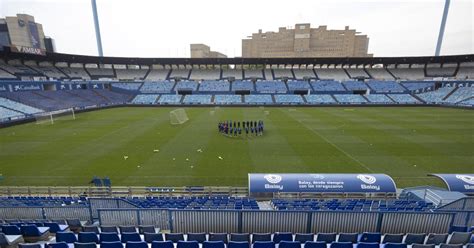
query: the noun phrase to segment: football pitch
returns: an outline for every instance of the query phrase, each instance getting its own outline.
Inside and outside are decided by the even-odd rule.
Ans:
[[[300,107],[248,107],[199,107],[185,108],[190,120],[183,125],[170,126],[169,112],[176,108],[164,107],[124,107],[76,114],[76,120],[57,121],[53,125],[31,123],[0,129],[0,173],[4,178],[0,185],[34,186],[59,185],[63,186],[87,185],[93,176],[110,177],[114,186],[247,186],[247,173],[386,173],[394,178],[398,187],[421,185],[442,185],[438,179],[427,177],[428,173],[474,173],[474,110],[428,107],[322,107],[318,108]],[[217,132],[217,125],[220,120],[264,120],[265,134],[259,137],[227,137]]]

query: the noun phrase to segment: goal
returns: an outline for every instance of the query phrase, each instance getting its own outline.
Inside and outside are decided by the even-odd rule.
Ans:
[[[177,125],[182,124],[188,121],[189,119],[184,109],[180,108],[181,109],[176,109],[172,111],[170,111],[170,123],[173,125]]]
[[[73,108],[68,108],[70,109],[66,109],[48,112],[40,113],[34,115],[36,122],[36,124],[54,124],[55,121],[68,120],[75,120],[75,113]]]

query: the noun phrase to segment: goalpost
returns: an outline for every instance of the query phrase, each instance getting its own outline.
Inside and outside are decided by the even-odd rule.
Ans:
[[[173,125],[177,125],[182,124],[189,120],[189,119],[184,109],[180,108],[181,109],[176,109],[172,111],[170,111],[170,123]]]
[[[54,124],[55,121],[66,120],[74,120],[76,119],[74,109],[72,108],[68,108],[70,109],[66,109],[48,112],[40,113],[34,115],[36,122],[36,124]]]

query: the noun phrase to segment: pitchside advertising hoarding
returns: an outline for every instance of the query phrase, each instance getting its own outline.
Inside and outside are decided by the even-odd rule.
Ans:
[[[474,194],[474,174],[430,174],[430,176],[434,176],[439,178],[444,181],[447,186],[449,191],[455,191],[470,194]]]
[[[268,174],[258,173],[256,174],[248,174],[249,188],[249,193],[274,193],[278,192],[295,193],[396,193],[396,186],[393,179],[389,176],[385,174],[272,174]]]

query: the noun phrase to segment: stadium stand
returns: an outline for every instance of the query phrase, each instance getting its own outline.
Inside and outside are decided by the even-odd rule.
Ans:
[[[232,91],[247,90],[252,92],[255,91],[254,83],[250,81],[236,81],[232,82]]]
[[[342,84],[338,81],[317,81],[315,82],[311,82],[312,88],[313,86],[314,91],[319,92],[332,92],[343,91],[347,91]]]
[[[311,90],[311,87],[309,83],[305,81],[294,81],[292,80],[287,82],[287,86],[289,90],[289,91],[300,90]]]
[[[170,70],[166,69],[150,69],[149,73],[148,74],[145,79],[147,81],[156,81],[167,80],[170,72]]]
[[[366,68],[367,73],[370,74],[371,78],[372,78],[375,80],[395,80],[395,78],[384,68],[383,67],[381,68],[371,67],[373,68]]]
[[[32,67],[35,69],[38,71],[39,71],[44,75],[50,79],[66,79],[67,77],[66,75],[57,68],[51,65],[45,64],[43,65],[45,66],[41,66],[41,63],[40,66],[36,67]]]
[[[0,117],[1,119],[5,119],[19,117],[24,117],[24,114],[19,112],[8,109],[2,106],[0,106]],[[1,102],[1,98],[0,100]]]
[[[272,96],[270,95],[245,95],[244,98],[244,102],[247,103],[255,103],[268,104],[272,104],[273,102]]]
[[[286,95],[276,94],[278,95],[274,95],[275,101],[275,103],[292,104],[300,104],[304,103],[304,99],[299,95],[294,95],[284,94]]]
[[[114,70],[111,68],[87,68],[87,67],[85,68],[91,77],[92,79],[109,78],[116,78]]]
[[[170,95],[161,95],[160,99],[159,97],[158,103],[163,104],[179,104],[181,102],[182,96],[183,95],[172,94],[174,95],[168,94]]]
[[[368,88],[368,87],[364,82],[356,81],[345,81],[347,82],[342,82],[342,83],[347,90],[350,91],[367,90]]]
[[[413,91],[421,89],[430,87],[434,87],[435,83],[433,82],[402,82],[401,84],[406,88],[411,91]]]
[[[243,197],[217,196],[201,196],[197,197],[141,197],[127,198],[128,201],[142,208],[155,208],[178,209],[259,209],[257,202],[255,199]]]
[[[467,79],[474,79],[474,62],[466,62],[460,64],[458,71],[456,75],[456,78],[464,80]]]
[[[368,101],[364,98],[364,97],[360,95],[344,94],[334,94],[335,99],[340,103],[364,103]]]
[[[411,95],[407,94],[387,94],[387,96],[391,98],[391,99],[397,103],[402,104],[414,104],[421,103],[420,101],[415,98]]]
[[[425,102],[430,103],[439,103],[443,101],[446,96],[452,92],[455,88],[449,87],[442,87],[436,90],[417,94],[417,96],[425,101]]]
[[[215,95],[214,100],[215,103],[220,104],[229,104],[238,103],[242,103],[242,97],[239,95]]]
[[[80,67],[58,67],[58,69],[65,73],[70,79],[80,79],[89,80],[91,79],[89,75],[84,68]]]
[[[272,69],[264,69],[263,71],[265,80],[274,80],[277,78],[274,78]]]
[[[210,104],[211,102],[212,95],[186,95],[183,100],[183,103],[192,104]]]
[[[407,80],[421,80],[425,79],[424,70],[422,65],[412,65],[415,67],[410,68],[406,67],[409,65],[399,65],[399,67],[395,68],[388,68],[389,71],[394,75],[396,79]]]
[[[443,101],[445,102],[454,104],[459,102],[464,101],[470,98],[474,97],[474,87],[472,86],[470,87],[459,87],[450,95]]]
[[[299,80],[312,79],[317,79],[317,78],[313,70],[311,69],[293,69],[294,75],[295,75],[295,79]]]
[[[365,95],[365,97],[370,101],[368,102],[377,103],[381,103],[383,104],[387,103],[391,103],[395,102],[386,96],[387,95],[381,94],[371,94],[369,95]]]
[[[369,81],[367,84],[372,90],[378,93],[382,93],[401,92],[405,92],[406,90],[401,84],[394,81]],[[347,84],[346,87],[347,89]]]
[[[5,206],[14,207],[44,207],[65,206],[88,206],[87,198],[83,197],[45,197],[23,196],[17,196],[15,197],[0,197],[0,206],[7,207]]]
[[[337,103],[335,99],[330,95],[318,94],[319,95],[313,94],[311,95],[306,95],[304,96],[307,102],[311,104],[330,104]]]
[[[33,114],[37,113],[42,112],[42,110],[37,108],[32,107],[6,98],[0,97],[0,106],[4,107],[4,108],[12,110],[18,112],[26,114]]]
[[[257,69],[248,69],[244,70],[244,79],[264,79],[263,70]]]
[[[255,83],[256,87],[256,91],[264,93],[285,93],[287,92],[287,88],[284,82],[280,81],[258,81]]]
[[[157,94],[138,94],[140,95],[136,95],[134,99],[133,98],[132,103],[139,104],[154,104],[158,98],[160,96]]]
[[[221,70],[219,69],[199,69],[195,68],[191,71],[190,80],[219,80],[221,77]]]
[[[240,69],[223,69],[222,72],[222,79],[234,78],[236,80],[242,80],[243,78],[243,71]]]
[[[213,92],[228,92],[230,89],[230,83],[226,81],[202,81],[199,86],[199,91],[204,92],[210,91]]]
[[[122,80],[143,80],[148,71],[148,69],[134,69],[128,68],[130,69],[115,69],[117,79]]]
[[[134,91],[138,91],[139,89],[142,85],[142,83],[119,83],[115,82],[117,83],[111,83],[112,88],[113,87],[122,89],[127,90]]]
[[[188,69],[172,69],[170,74],[169,77],[170,79],[174,79],[176,78],[181,79],[185,79],[185,80],[189,79],[190,70]]]
[[[170,81],[159,81],[155,82],[144,82],[140,89],[140,92],[145,93],[171,93],[172,90],[175,85],[175,83]]]
[[[365,68],[346,68],[345,70],[349,75],[351,79],[369,79],[371,78],[364,69]]]
[[[443,64],[441,68],[441,64],[437,63],[431,63],[433,64],[428,64],[426,67],[426,76],[429,77],[435,77],[452,78],[454,77],[458,66],[457,64]]]
[[[188,90],[197,91],[198,85],[198,83],[194,81],[181,81],[177,82],[174,89],[175,91],[180,90]]]
[[[347,73],[341,68],[315,68],[314,70],[319,79],[324,80],[332,80],[343,81],[350,80],[350,79]]]
[[[281,79],[285,78],[290,79],[294,79],[293,73],[291,69],[273,69],[274,80],[275,79]]]

